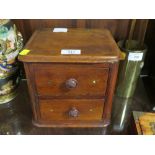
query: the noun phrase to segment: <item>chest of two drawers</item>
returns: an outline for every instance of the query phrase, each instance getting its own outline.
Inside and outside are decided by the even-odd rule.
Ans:
[[[32,63],[25,65],[28,71],[29,71],[27,75],[29,80],[28,81],[31,88],[34,100],[33,108],[35,116],[35,121],[37,120],[41,126],[53,126],[55,123],[58,126],[63,126],[64,124],[70,126],[75,126],[79,124],[82,126],[88,126],[96,121],[97,127],[100,123],[103,125],[104,116],[103,116],[105,101],[107,94],[108,83],[109,77],[109,63],[101,64],[58,64],[52,63],[54,64],[46,63]]]
[[[119,50],[111,34],[108,30],[92,29],[69,29],[67,33],[57,32],[53,32],[49,29],[44,29],[40,30],[37,30],[32,36],[26,45],[25,48],[31,51],[28,55],[18,57],[20,61],[24,62],[24,66],[28,83],[29,92],[31,99],[33,114],[33,120],[34,124],[40,127],[107,127],[110,123],[112,101],[118,69],[119,55]]]

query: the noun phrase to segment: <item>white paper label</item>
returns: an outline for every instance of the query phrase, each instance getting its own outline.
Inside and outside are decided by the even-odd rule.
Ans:
[[[128,60],[133,61],[141,61],[143,57],[143,53],[134,53],[130,52],[128,56]]]
[[[69,30],[66,28],[55,28],[54,27],[53,32],[67,32]]]
[[[77,55],[81,54],[81,50],[79,49],[62,49],[61,51],[61,55],[62,54],[66,55],[64,54],[69,55],[67,54],[72,55]]]

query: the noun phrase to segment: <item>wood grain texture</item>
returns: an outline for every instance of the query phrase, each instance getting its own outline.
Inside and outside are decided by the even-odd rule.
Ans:
[[[54,32],[50,29],[43,29],[35,32],[29,41],[26,45],[25,48],[31,50],[29,54],[24,56],[18,56],[19,60],[26,62],[75,62],[77,63],[82,62],[93,63],[107,61],[118,61],[118,56],[119,58],[120,51],[110,32],[108,30],[104,29],[103,30],[97,29],[68,29],[68,32],[64,33],[64,32],[57,33],[59,32]],[[80,49],[82,54],[78,55],[65,55],[61,54],[61,49]]]
[[[73,65],[69,64],[49,64],[51,63],[46,64],[42,63],[38,64],[37,63],[33,64],[35,72],[34,71],[35,82],[37,90],[37,94],[41,97],[45,97],[64,98],[103,98],[105,95],[106,90],[109,71],[109,68],[103,68],[102,66],[104,65],[100,65],[101,67],[93,65],[89,64],[77,64]],[[66,85],[67,80],[71,80],[69,79],[75,79],[77,82],[77,86],[74,88],[68,88]]]
[[[89,121],[102,120],[102,116],[104,104],[104,100],[93,100],[87,99],[89,100],[84,99],[80,100],[72,99],[68,100],[58,100],[52,99],[54,100],[40,100],[39,103],[41,116],[40,120],[43,121],[51,121],[52,124],[52,121],[61,121],[68,120],[68,121],[72,120],[76,125],[76,121]],[[69,113],[72,109],[72,108],[76,108],[78,111],[78,116],[74,117],[70,116]]]
[[[144,20],[145,19],[138,19],[140,20],[136,20],[136,26],[135,27],[133,39],[139,40],[139,41],[142,45],[144,43],[145,35],[148,25],[149,20],[148,19]]]
[[[110,123],[112,102],[117,74],[119,57],[119,50],[111,34],[106,30],[102,30],[94,29],[90,30],[86,29],[79,29],[75,30],[71,29],[71,35],[68,33],[58,33],[50,36],[53,32],[44,29],[35,33],[27,44],[26,47],[32,50],[30,57],[20,56],[19,59],[24,62],[29,86],[29,92],[31,96],[33,112],[34,112],[34,125],[41,127],[107,127]],[[60,44],[67,44],[66,48],[70,47],[80,47],[84,50],[83,54],[76,56],[68,56],[62,57],[58,52],[60,48]],[[64,85],[70,78],[75,80],[77,85],[73,88],[68,90]],[[79,117],[70,119],[66,113],[68,110],[71,115],[77,115],[77,108],[81,114]],[[54,58],[51,53],[49,55],[48,53],[51,47],[55,47]],[[66,34],[69,36],[68,43],[66,38]],[[62,39],[64,41],[57,41]],[[73,33],[75,37],[72,37]],[[54,109],[54,112],[50,112]]]
[[[45,28],[61,27],[74,28],[97,28],[102,29],[106,28],[110,30],[112,34],[117,41],[119,40],[126,39],[128,35],[130,27],[131,21],[131,19],[13,19],[13,21],[17,26],[21,33],[23,34],[25,42],[29,39],[32,34],[36,29]],[[134,33],[135,33],[134,37],[137,38],[138,38],[143,35],[143,33],[146,29],[144,22],[148,20],[142,19],[138,19],[137,22],[136,28]]]
[[[109,78],[107,84],[108,85],[106,93],[105,106],[103,114],[104,122],[104,126],[108,126],[110,124],[111,118],[112,103],[114,94],[115,87],[117,78],[118,70],[119,63],[111,63],[109,75]]]
[[[34,78],[32,76],[33,71],[34,73],[33,69],[34,68],[32,68],[30,63],[24,63],[24,66],[26,74],[27,81],[28,85],[29,93],[31,100],[31,104],[33,115],[33,119],[38,120],[38,116],[40,116],[38,107],[37,104],[38,106],[37,102],[38,104],[38,98],[36,96],[36,91],[35,87]]]

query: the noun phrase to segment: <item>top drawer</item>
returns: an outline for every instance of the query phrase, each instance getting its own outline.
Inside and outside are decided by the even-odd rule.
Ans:
[[[34,67],[34,74],[37,92],[39,96],[47,97],[62,98],[81,98],[83,97],[88,98],[92,97],[93,98],[101,98],[105,96],[105,95],[107,84],[109,69],[108,67],[105,67],[92,64],[74,64],[76,65],[70,64],[57,64],[41,63],[37,63],[33,65]]]

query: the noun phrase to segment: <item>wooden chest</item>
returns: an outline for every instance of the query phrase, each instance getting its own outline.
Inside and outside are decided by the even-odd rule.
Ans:
[[[24,65],[28,82],[29,91],[31,98],[34,117],[33,121],[36,126],[43,127],[107,127],[110,123],[112,100],[114,91],[118,68],[119,54],[119,50],[111,34],[108,30],[90,29],[68,29],[68,32],[55,32],[51,29],[43,29],[36,31],[26,45],[25,48],[31,50],[28,54],[23,56],[19,56],[20,61],[24,62]]]

